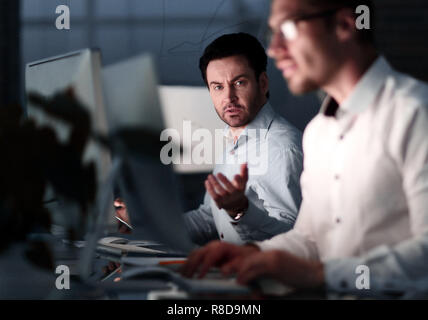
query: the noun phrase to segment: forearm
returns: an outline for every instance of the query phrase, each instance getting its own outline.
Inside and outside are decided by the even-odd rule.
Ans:
[[[413,290],[418,290],[421,284],[428,279],[428,232],[426,234],[407,240],[393,247],[389,246],[380,246],[373,249],[363,256],[351,258],[345,258],[330,260],[325,263],[326,282],[328,289],[341,292],[352,292],[358,294],[367,294],[382,295],[399,294]]]

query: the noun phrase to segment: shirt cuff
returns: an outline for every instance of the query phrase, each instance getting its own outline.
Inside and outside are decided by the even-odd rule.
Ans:
[[[344,259],[335,259],[324,262],[324,271],[325,277],[326,287],[328,291],[332,291],[344,293],[351,292],[355,292],[361,290],[361,283],[357,283],[357,277],[361,275],[361,268],[365,268],[359,266],[364,266],[362,260],[355,258],[348,258]]]
[[[267,214],[268,213],[264,210],[259,208],[255,205],[249,200],[248,201],[248,207],[244,214],[239,220],[235,221],[235,223],[244,224],[250,227],[255,229],[259,228]]]

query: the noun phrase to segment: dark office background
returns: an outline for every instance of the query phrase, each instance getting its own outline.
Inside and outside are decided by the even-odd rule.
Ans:
[[[263,41],[269,9],[269,0],[20,0],[1,0],[2,75],[9,75],[2,79],[1,93],[4,101],[10,101],[17,97],[19,80],[22,89],[24,64],[30,61],[86,47],[100,47],[103,53],[104,64],[108,64],[142,52],[151,52],[157,59],[157,66],[162,84],[178,85],[203,85],[197,66],[198,58],[207,44],[223,33],[243,31],[253,34]],[[428,2],[421,0],[375,0],[377,7],[377,37],[379,46],[393,65],[422,79],[428,80],[428,67],[426,37],[428,33]],[[315,95],[296,98],[290,95],[280,74],[270,60],[269,73],[271,80],[272,103],[276,109],[299,128],[303,129],[316,112],[319,105]],[[57,30],[54,25],[57,15],[54,10],[61,4],[69,5],[71,13],[71,30]]]
[[[24,66],[28,62],[86,47],[101,47],[104,65],[118,61],[142,52],[151,52],[156,58],[161,84],[203,86],[197,66],[198,59],[206,45],[221,34],[242,31],[253,34],[263,41],[269,9],[269,0],[20,0],[0,0],[0,75],[0,93],[1,105],[13,102],[23,102]],[[379,48],[396,68],[428,81],[428,46],[426,42],[428,31],[428,2],[424,0],[375,0],[377,8],[376,27],[376,36]],[[315,94],[297,98],[290,95],[280,74],[270,60],[269,73],[271,84],[271,102],[276,109],[300,129],[304,129],[309,120],[317,113],[319,101]],[[69,5],[71,13],[71,30],[56,30],[55,25],[56,16],[55,8],[62,4]],[[190,189],[199,187],[200,179],[188,178]]]

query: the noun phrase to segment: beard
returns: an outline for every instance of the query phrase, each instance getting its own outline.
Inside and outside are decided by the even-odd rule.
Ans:
[[[249,108],[243,106],[239,104],[230,103],[222,108],[222,112],[219,116],[225,123],[231,127],[241,127],[246,125],[252,120],[251,115],[249,110],[256,110],[254,105],[249,106]]]

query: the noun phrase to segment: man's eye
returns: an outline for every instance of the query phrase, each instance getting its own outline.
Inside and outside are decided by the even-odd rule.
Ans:
[[[236,81],[235,85],[237,86],[241,86],[245,83],[242,81]]]
[[[214,86],[214,90],[218,90],[217,91],[222,89],[222,86],[218,85],[216,86]]]

